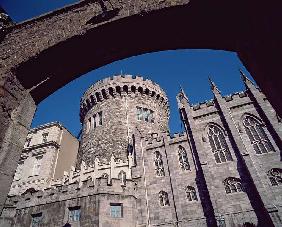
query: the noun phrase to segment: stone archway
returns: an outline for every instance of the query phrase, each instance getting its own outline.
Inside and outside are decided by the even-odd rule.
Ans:
[[[4,203],[29,126],[37,104],[49,95],[72,80],[89,71],[114,61],[139,54],[162,50],[185,48],[198,48],[227,50],[236,52],[246,67],[266,94],[280,115],[282,111],[282,106],[280,102],[282,78],[278,76],[282,73],[282,68],[278,57],[282,49],[279,34],[281,15],[274,3],[267,5],[251,0],[246,1],[180,0],[119,1],[115,0],[85,0],[9,28],[0,44],[0,76],[1,80],[0,101],[1,127],[0,136],[1,151],[0,158],[0,175],[1,187],[0,208]]]

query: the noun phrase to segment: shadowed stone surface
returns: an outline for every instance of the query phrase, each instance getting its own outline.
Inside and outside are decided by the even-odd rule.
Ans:
[[[235,51],[267,96],[279,115],[282,115],[281,95],[282,73],[282,66],[280,61],[282,33],[280,23],[282,17],[278,5],[278,1],[274,1],[270,4],[251,0],[231,2],[225,1],[198,0],[160,1],[97,1],[86,0],[20,24],[1,30],[0,57],[0,82],[1,126],[0,139],[2,160],[14,159],[7,175],[12,177],[19,154],[8,154],[8,147],[13,147],[13,152],[19,152],[26,134],[35,109],[35,105],[32,100],[37,104],[59,88],[82,74],[116,60],[148,52],[163,50],[185,48],[205,48]],[[22,104],[29,110],[17,115],[25,123],[14,122],[12,115]],[[8,189],[8,183],[1,188],[2,202]],[[24,101],[28,95],[29,103]]]
[[[278,84],[282,84],[279,75],[282,70],[277,57],[281,47],[281,27],[277,24],[282,20],[275,3],[266,5],[252,0],[235,2],[200,0],[151,1],[94,1],[86,0],[31,20],[22,23],[8,29],[5,37],[0,44],[1,72],[1,78],[5,80],[10,70],[14,73],[25,88],[30,88],[47,78],[50,79],[30,93],[37,103],[59,88],[82,74],[111,62],[135,55],[154,51],[184,48],[204,48],[228,50],[237,52],[240,58],[272,102],[281,116],[282,110],[278,101],[281,94]]]
[[[29,182],[30,189],[24,192],[11,189],[0,219],[0,226],[29,227],[35,214],[42,213],[39,226],[62,226],[69,221],[73,227],[134,227],[156,226],[171,227],[185,227],[194,226],[205,227],[224,226],[228,227],[255,226],[270,226],[280,227],[282,223],[282,196],[281,192],[282,180],[281,151],[282,123],[265,96],[249,79],[242,75],[246,90],[223,97],[216,85],[212,82],[213,99],[192,106],[183,90],[177,96],[179,109],[186,131],[169,136],[167,124],[169,112],[165,92],[154,82],[142,78],[123,75],[98,81],[85,92],[81,100],[80,114],[83,125],[82,139],[79,158],[80,168],[73,168],[60,179],[50,179],[49,184],[33,190],[34,182]],[[245,122],[246,117],[255,119],[263,135],[259,132],[254,143],[248,133]],[[154,122],[138,119],[139,113],[136,107],[145,107],[154,111]],[[93,118],[94,114],[102,111],[102,124],[91,127],[88,120]],[[210,125],[219,129],[223,136],[216,140],[210,140]],[[70,220],[70,212],[73,207],[80,208],[79,220]],[[113,204],[120,206],[122,211],[119,217],[114,216],[111,209]],[[259,153],[255,144],[269,144],[267,151]],[[226,184],[228,179],[236,180],[236,185]],[[134,149],[128,149],[129,137]],[[93,144],[92,150],[87,149],[89,142]],[[226,159],[228,150],[231,158]],[[161,195],[166,195],[165,203]],[[55,165],[61,165],[60,159]]]

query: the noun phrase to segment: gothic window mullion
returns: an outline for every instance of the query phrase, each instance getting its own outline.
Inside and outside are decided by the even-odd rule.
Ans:
[[[229,150],[229,148],[228,150],[227,148],[225,152],[227,161],[233,161],[233,159]]]
[[[214,151],[214,153],[215,159],[217,163],[221,163],[219,156],[219,155],[218,151]]]
[[[260,138],[258,134],[255,127],[253,126],[255,125],[251,125],[250,130],[254,138],[254,141],[259,141],[260,139]]]
[[[249,137],[249,138],[252,144],[255,140],[255,139],[250,129],[250,126],[246,126],[246,132]]]
[[[221,160],[221,162],[226,162],[226,157],[225,159],[224,151],[222,150],[219,151],[219,156]]]

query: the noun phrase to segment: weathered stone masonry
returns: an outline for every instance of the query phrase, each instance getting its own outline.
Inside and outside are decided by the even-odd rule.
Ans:
[[[282,184],[281,145],[281,121],[263,94],[243,75],[246,91],[223,97],[215,84],[211,82],[214,99],[204,103],[191,105],[183,89],[177,96],[180,113],[185,127],[185,132],[171,136],[168,132],[168,103],[164,91],[154,82],[142,78],[125,75],[106,79],[99,81],[88,89],[82,97],[80,114],[83,125],[80,150],[76,165],[60,179],[51,179],[49,184],[32,191],[32,186],[22,194],[10,193],[1,217],[1,226],[28,226],[36,220],[40,222],[40,226],[62,226],[68,222],[73,226],[110,226],[114,227],[153,226],[179,227],[198,226],[281,226],[282,204],[281,190]],[[74,220],[71,215],[73,209],[77,209],[79,219]],[[86,149],[89,143],[93,143],[92,150]],[[95,114],[102,112],[101,117]],[[36,215],[40,215],[40,219],[36,219]]]
[[[244,1],[237,1],[231,4],[226,1],[189,1],[185,0],[149,1],[99,1],[85,0],[15,25],[1,11],[0,32],[0,119],[1,123],[0,142],[2,159],[13,160],[7,169],[3,163],[1,175],[1,182],[5,182],[1,188],[0,207],[2,209],[7,193],[23,144],[17,142],[24,140],[37,104],[49,95],[72,80],[89,71],[114,61],[139,54],[163,50],[185,48],[203,48],[227,50],[235,52],[263,90],[280,116],[282,112],[281,97],[281,78],[282,69],[280,61],[281,46],[281,17],[279,1],[275,1],[271,4],[252,0]],[[19,114],[13,120],[11,117],[11,112]],[[21,106],[25,106],[28,111],[20,112]],[[7,152],[7,147],[12,147],[11,152]],[[22,119],[16,123],[17,118]],[[22,135],[20,138],[14,135]]]

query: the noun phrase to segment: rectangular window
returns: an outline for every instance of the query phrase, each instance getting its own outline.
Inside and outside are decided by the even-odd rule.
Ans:
[[[154,123],[154,115],[153,117],[154,112],[152,110],[145,108],[140,107],[136,107],[137,109],[137,119],[139,120],[143,120],[150,123]]]
[[[137,118],[138,120],[142,120],[142,108],[141,107],[137,107]]]
[[[75,206],[77,207],[69,207],[69,222],[76,222],[80,221],[80,218],[81,210],[79,206]]]
[[[31,227],[39,227],[42,222],[42,212],[34,214],[30,215],[32,216],[31,224]]]
[[[48,133],[43,133],[42,136],[42,142],[45,143],[47,142]]]
[[[150,113],[148,109],[144,108],[143,111],[143,117],[146,122],[149,122],[149,115]]]
[[[116,218],[122,218],[123,213],[122,208],[122,204],[120,203],[111,203],[110,206],[110,213],[111,217]]]
[[[154,118],[153,113],[155,113],[151,110],[150,109],[149,121],[150,123],[154,123]]]
[[[99,124],[101,127],[102,123],[102,111],[98,113],[99,119]]]

